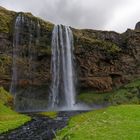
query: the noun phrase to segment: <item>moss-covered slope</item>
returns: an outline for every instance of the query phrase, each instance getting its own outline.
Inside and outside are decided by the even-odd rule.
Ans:
[[[11,105],[13,104],[11,104],[13,100],[11,95],[1,87],[0,88],[0,134],[16,128],[31,120],[31,118],[25,115],[20,115],[22,114],[17,113],[11,109]]]
[[[111,92],[99,93],[94,92],[92,91],[80,93],[77,97],[79,101],[84,102],[87,104],[91,105],[95,104],[96,105],[100,105],[100,104],[104,105],[109,104],[113,105],[124,104],[140,104],[140,79],[136,79],[138,80],[135,80],[124,86]]]

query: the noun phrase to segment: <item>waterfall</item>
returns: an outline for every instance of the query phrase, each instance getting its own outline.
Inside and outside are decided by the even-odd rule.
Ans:
[[[27,16],[21,13],[19,13],[15,20],[14,28],[13,41],[13,57],[12,76],[12,80],[10,90],[10,92],[14,94],[15,100],[15,106],[18,111],[32,110],[36,110],[47,109],[48,102],[47,101],[48,99],[47,94],[43,96],[45,91],[43,89],[43,94],[40,94],[40,87],[36,87],[36,83],[38,78],[38,73],[39,65],[37,60],[39,55],[38,49],[40,48],[40,41],[42,38],[42,29],[39,21],[35,21]],[[75,106],[76,101],[75,100],[75,83],[74,57],[73,52],[74,48],[73,43],[73,35],[71,29],[66,26],[58,25],[54,27],[52,34],[52,41],[51,48],[52,46],[51,73],[52,77],[51,78],[51,82],[49,100],[49,109],[66,110],[76,110],[83,109],[80,103],[78,106],[78,102]],[[42,98],[44,102],[40,99],[40,95],[46,98]]]
[[[16,94],[16,89],[18,81],[16,80],[18,80],[17,77],[17,61],[18,57],[17,59],[19,52],[18,54],[19,50],[19,44],[20,38],[19,40],[20,35],[20,31],[22,24],[22,23],[24,19],[20,13],[16,18],[14,27],[13,42],[13,58],[12,73],[13,73],[12,76],[12,80],[10,88],[10,92],[14,94],[15,92]]]
[[[36,60],[37,62],[37,54],[38,56],[37,47],[39,46],[40,30],[40,22],[29,18],[25,15],[23,13],[19,13],[15,19],[13,37],[13,54],[12,73],[12,78],[10,87],[10,91],[14,96],[14,101],[16,109],[22,111],[22,110],[31,109],[31,108],[36,109],[34,106],[34,102],[31,101],[36,99],[36,94],[34,94],[34,87],[36,78],[36,74],[37,68],[36,70],[37,65]]]
[[[13,38],[13,55],[12,74],[12,79],[10,88],[10,92],[14,94],[16,93],[17,85],[18,85],[20,80],[27,80],[31,84],[33,83],[34,77],[33,73],[36,71],[35,60],[36,62],[37,51],[36,47],[39,45],[40,27],[40,25],[38,21],[37,23],[31,19],[29,19],[21,13],[19,13],[15,20]],[[20,64],[21,66],[21,59],[25,63],[23,67],[19,67]],[[26,72],[27,73],[23,73],[25,70]],[[21,71],[23,70],[23,72]]]
[[[51,68],[52,80],[50,96],[50,104],[51,108],[55,108],[64,107],[68,109],[73,109],[73,108],[75,104],[75,81],[74,77],[75,73],[74,71],[73,56],[73,36],[72,32],[69,27],[60,25],[58,25],[54,27],[52,35],[52,53]]]

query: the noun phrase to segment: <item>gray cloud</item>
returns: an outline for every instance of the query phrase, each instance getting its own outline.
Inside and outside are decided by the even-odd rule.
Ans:
[[[135,8],[135,5],[139,10],[140,8],[140,4],[139,0],[87,0],[0,0],[0,5],[5,7],[11,9],[18,11],[29,11],[33,13],[34,15],[39,16],[56,24],[64,24],[79,28],[84,28],[103,29],[108,29],[120,31],[120,32],[126,30],[126,28],[130,26],[130,27],[134,26],[135,22],[136,22],[136,18],[138,18],[138,14],[140,11],[136,12],[132,11],[131,4],[132,1],[134,3],[133,7]],[[126,15],[124,14],[124,19],[121,15],[123,14],[119,11],[124,9],[128,10],[128,15],[126,11]],[[130,7],[130,9],[128,8],[126,7]],[[130,23],[130,19],[131,17],[131,21]],[[119,13],[118,15],[116,14]]]

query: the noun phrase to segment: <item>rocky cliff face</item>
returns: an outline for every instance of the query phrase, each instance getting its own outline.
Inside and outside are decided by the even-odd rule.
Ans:
[[[115,32],[99,31],[91,30],[75,30],[74,28],[75,44],[75,53],[78,72],[78,75],[79,83],[80,88],[89,89],[99,91],[109,91],[116,87],[119,87],[128,82],[140,76],[140,30],[130,30],[128,29],[125,33],[121,34],[119,34]]]
[[[119,87],[132,80],[140,77],[140,33],[139,24],[137,24],[135,30],[128,29],[125,33],[120,34],[115,32],[99,31],[86,29],[80,30],[76,29],[72,29],[74,35],[75,59],[77,74],[78,84],[78,89],[83,90],[106,91],[110,91],[114,88]],[[33,94],[38,94],[39,99],[40,98],[47,93],[37,91],[35,87],[40,87],[39,90],[45,88],[45,92],[48,90],[48,86],[50,83],[50,71],[51,49],[51,39],[53,24],[42,20],[36,17],[29,13],[20,13],[24,17],[25,21],[21,29],[20,34],[20,42],[19,47],[20,52],[18,56],[18,63],[19,74],[18,87],[24,89],[28,87],[34,87]],[[13,46],[14,32],[14,28],[15,20],[19,13],[7,10],[1,7],[0,8],[0,85],[9,88],[10,86],[12,75]],[[34,59],[30,59],[30,54],[34,54]],[[31,70],[32,65],[36,70]],[[29,74],[30,72],[32,78],[29,78]],[[29,39],[32,34],[32,40]],[[23,95],[22,91],[21,93],[22,97]]]

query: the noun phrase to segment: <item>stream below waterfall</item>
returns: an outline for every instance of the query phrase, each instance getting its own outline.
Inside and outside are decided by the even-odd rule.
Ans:
[[[51,118],[44,116],[33,113],[29,113],[28,115],[32,117],[32,120],[24,125],[16,129],[1,135],[0,136],[0,140],[51,140],[56,137],[55,136],[57,131],[62,129],[63,128],[67,125],[68,121],[72,116],[85,112],[86,111],[61,111],[63,112],[59,112],[56,118]]]

